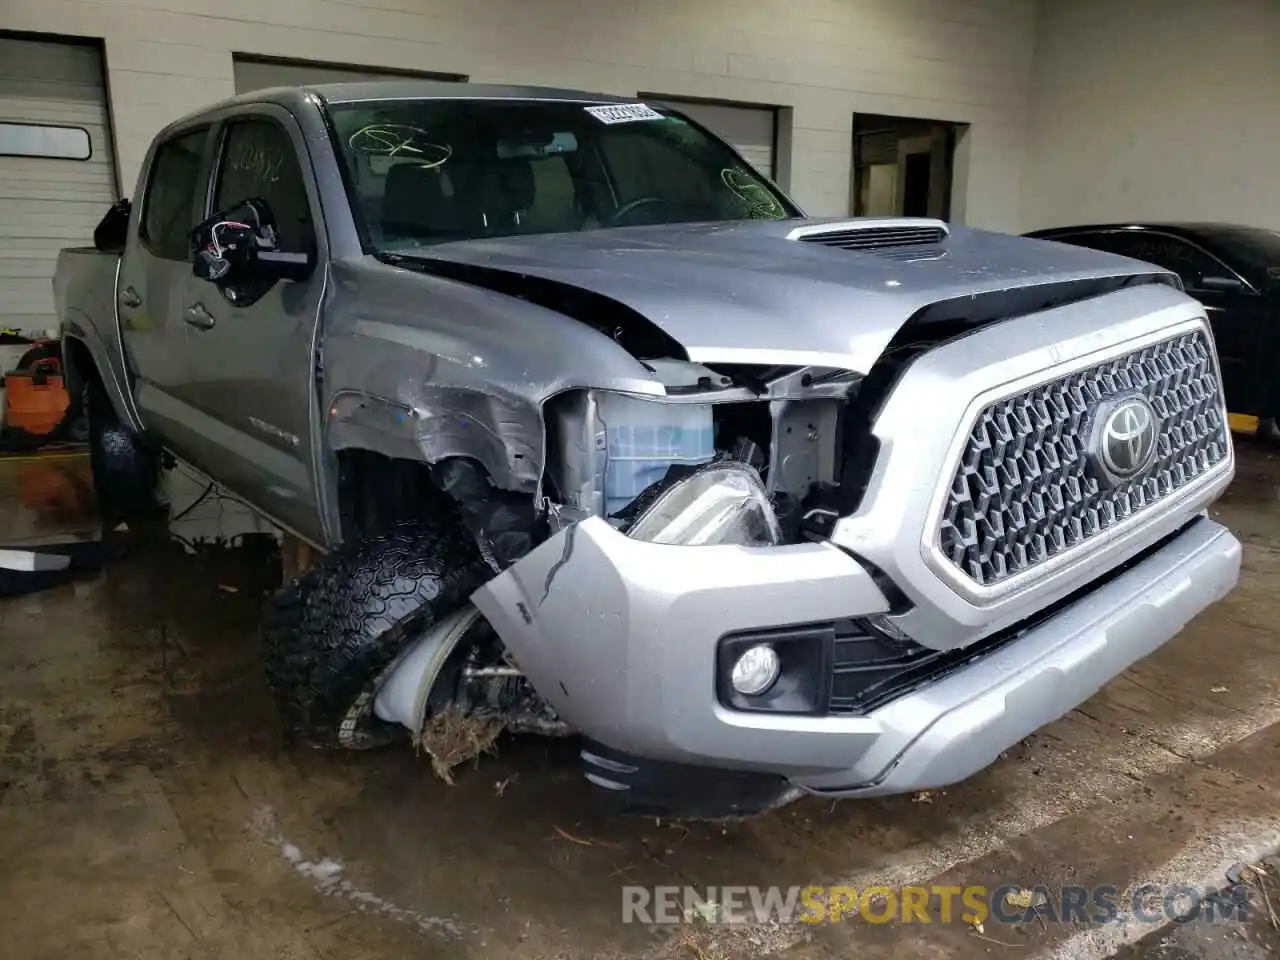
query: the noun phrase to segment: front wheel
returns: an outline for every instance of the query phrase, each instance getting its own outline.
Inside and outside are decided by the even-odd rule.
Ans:
[[[386,531],[343,546],[277,592],[269,602],[262,634],[266,675],[281,714],[287,738],[320,748],[372,749],[406,736],[407,729],[380,719],[373,710],[379,682],[411,642],[440,619],[464,606],[473,592],[493,575],[468,530],[451,516],[394,523]]]

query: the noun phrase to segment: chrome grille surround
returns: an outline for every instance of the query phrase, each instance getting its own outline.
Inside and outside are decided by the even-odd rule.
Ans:
[[[1228,486],[1235,472],[1234,450],[1228,443],[1226,459],[1175,491],[1086,541],[1018,574],[984,587],[953,564],[941,548],[940,530],[953,480],[982,412],[993,404],[1183,335],[1200,333],[1211,342],[1204,307],[1168,282],[1139,282],[1124,288],[985,326],[921,353],[906,367],[883,403],[872,427],[880,448],[858,510],[836,521],[829,540],[873,566],[903,593],[903,605],[887,619],[918,644],[934,649],[958,648],[1022,622],[1085,587],[1206,511]]]
[[[1118,532],[1153,506],[1190,487],[1231,460],[1230,439],[1212,342],[1202,325],[986,402],[968,426],[935,519],[935,555],[978,590],[1002,592],[1084,547],[1100,535]],[[1160,422],[1154,461],[1134,479],[1109,487],[1089,472],[1086,446],[1094,410],[1104,401],[1137,393],[1153,405]]]

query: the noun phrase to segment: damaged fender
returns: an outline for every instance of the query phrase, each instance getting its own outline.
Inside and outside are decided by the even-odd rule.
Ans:
[[[544,307],[454,280],[406,270],[373,261],[335,265],[335,301],[322,349],[325,421],[329,449],[362,448],[391,457],[435,463],[463,455],[481,462],[498,488],[534,494],[544,465],[542,403],[557,393],[576,388],[594,388],[661,397],[666,391],[650,370],[616,342],[590,326]],[[422,304],[431,304],[431,315],[423,316]]]

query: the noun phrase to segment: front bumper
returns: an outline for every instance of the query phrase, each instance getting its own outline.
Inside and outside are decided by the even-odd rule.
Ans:
[[[691,766],[760,775],[783,791],[805,790],[836,796],[891,794],[952,784],[988,766],[1004,749],[1080,704],[1119,673],[1172,638],[1197,613],[1230,591],[1239,577],[1240,545],[1227,529],[1202,517],[1121,574],[982,658],[860,717],[788,716],[731,711],[718,704],[715,693],[715,651],[720,638],[731,632],[860,617],[885,611],[888,605],[867,570],[830,543],[763,548],[669,546],[632,540],[594,517],[552,538],[475,594],[474,599],[538,690],[565,719],[593,740],[584,753],[594,783],[622,792],[645,758],[676,772]]]
[[[979,662],[919,692],[893,702],[870,715],[882,734],[857,765],[845,771],[803,779],[805,789],[834,796],[875,796],[942,787],[965,779],[991,764],[1004,750],[1083,703],[1117,675],[1173,638],[1197,614],[1227,594],[1238,581],[1242,547],[1228,529],[1203,517],[1134,567]]]

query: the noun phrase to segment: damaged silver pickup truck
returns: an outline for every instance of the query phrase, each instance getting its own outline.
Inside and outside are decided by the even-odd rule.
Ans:
[[[198,470],[313,549],[317,558],[270,601],[264,632],[266,671],[290,735],[313,745],[360,748],[424,734],[443,717],[519,731],[579,735],[586,780],[635,808],[698,817],[752,814],[810,792],[847,798],[937,787],[966,778],[1156,649],[1237,582],[1240,544],[1206,514],[1235,471],[1216,356],[1204,310],[1168,271],[1096,251],[921,220],[813,220],[706,129],[665,107],[573,92],[390,81],[262,91],[219,104],[167,127],[149,148],[132,208],[122,203],[96,249],[63,251],[55,282],[69,376],[88,406],[95,481],[106,516],[128,518],[155,507],[157,473],[170,456]]]

